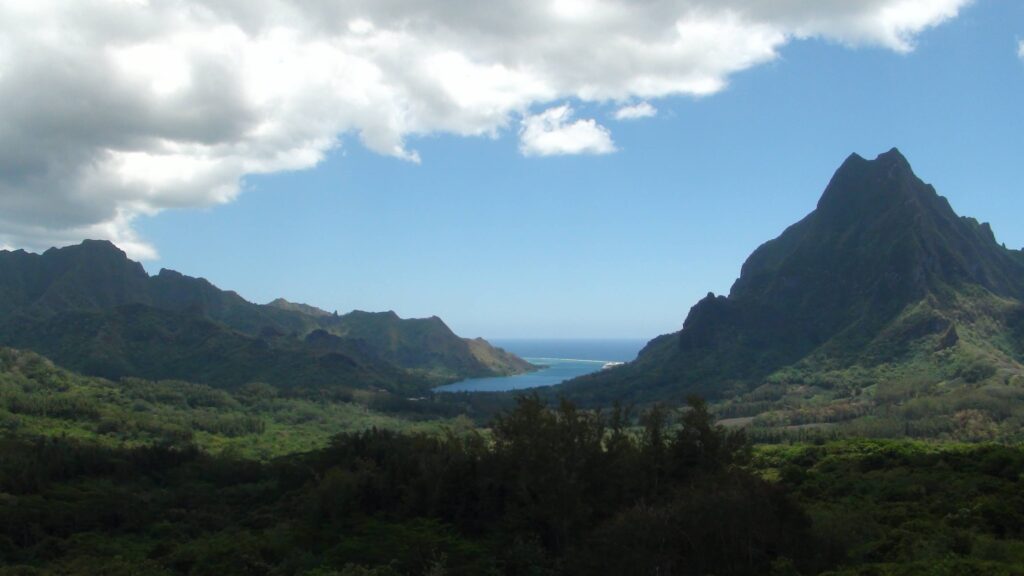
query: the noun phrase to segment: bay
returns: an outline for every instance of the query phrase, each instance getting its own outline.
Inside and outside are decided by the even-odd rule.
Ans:
[[[632,360],[647,341],[639,339],[570,340],[566,339],[496,339],[491,341],[494,345],[516,354],[534,364],[544,367],[539,371],[513,376],[469,379],[436,388],[440,392],[496,392],[525,389],[558,384],[576,377],[600,370],[607,362],[627,362]]]

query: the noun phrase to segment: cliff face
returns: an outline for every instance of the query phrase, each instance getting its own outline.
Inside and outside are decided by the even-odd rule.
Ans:
[[[1019,301],[1024,298],[1024,259],[1021,252],[999,246],[989,225],[955,215],[947,200],[914,174],[907,160],[895,148],[871,161],[852,154],[833,176],[813,213],[757,249],[746,261],[728,296],[709,295],[692,307],[680,332],[653,339],[631,366],[571,383],[566,389],[596,401],[677,398],[693,393],[723,399],[757,387],[776,371],[795,365],[806,371],[920,360],[920,350],[950,349],[964,341],[997,354],[1001,364],[1016,365],[1021,361],[1018,316]]]

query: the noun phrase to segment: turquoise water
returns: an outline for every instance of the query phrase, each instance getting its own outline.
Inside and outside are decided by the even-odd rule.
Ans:
[[[546,367],[536,372],[514,376],[468,379],[434,389],[443,392],[486,391],[492,392],[515,390],[554,385],[576,377],[600,370],[607,361],[631,361],[646,341],[640,340],[491,340],[492,344],[519,355],[534,364]]]

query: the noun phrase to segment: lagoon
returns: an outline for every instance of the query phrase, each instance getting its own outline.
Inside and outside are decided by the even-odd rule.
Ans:
[[[496,340],[492,344],[514,353],[543,368],[536,372],[512,376],[469,379],[436,388],[437,392],[496,392],[525,389],[559,384],[570,379],[600,370],[605,363],[614,361],[623,362],[633,360],[646,341],[637,339],[595,340]]]

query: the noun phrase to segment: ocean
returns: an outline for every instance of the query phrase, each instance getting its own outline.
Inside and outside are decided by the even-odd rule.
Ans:
[[[536,372],[514,376],[468,379],[434,389],[442,392],[487,391],[496,392],[554,385],[576,377],[600,370],[606,362],[627,362],[634,359],[647,340],[637,339],[606,339],[580,340],[558,339],[493,339],[491,343],[544,368]]]

